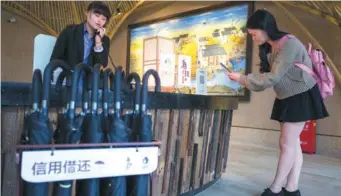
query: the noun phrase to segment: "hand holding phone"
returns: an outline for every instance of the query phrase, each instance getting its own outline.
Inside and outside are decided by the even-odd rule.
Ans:
[[[100,43],[101,42],[103,37],[104,37],[105,32],[105,28],[100,28],[96,30],[95,35],[95,39],[96,43]]]

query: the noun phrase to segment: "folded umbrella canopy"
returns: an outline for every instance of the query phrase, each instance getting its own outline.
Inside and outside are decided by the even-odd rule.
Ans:
[[[98,110],[98,98],[99,80],[100,70],[103,66],[97,63],[94,67],[92,74],[92,94],[91,99],[92,103],[91,108],[91,113],[86,114],[83,124],[83,133],[81,139],[81,143],[102,143],[104,135],[103,131],[102,122],[102,117]],[[77,196],[98,196],[100,193],[99,179],[86,179],[77,181]]]
[[[71,80],[72,72],[66,71],[62,71],[58,77],[57,80],[55,89],[56,93],[60,94],[61,95],[60,104],[62,106],[61,111],[62,112],[67,110],[68,106],[68,100],[70,92],[71,86]],[[65,85],[63,89],[63,84],[65,80]]]
[[[86,110],[82,112],[77,115],[75,113],[75,105],[78,89],[78,85],[81,71],[85,70],[85,74],[82,74],[82,76],[91,74],[91,68],[87,65],[82,63],[77,65],[72,75],[72,83],[70,101],[68,110],[60,115],[57,129],[58,135],[55,135],[56,142],[59,144],[75,144],[79,142],[82,134],[82,126]],[[72,196],[72,179],[67,181],[54,182],[53,196]],[[75,172],[74,168],[77,163],[70,161],[63,164],[64,172],[71,173]],[[85,89],[82,94],[85,94],[88,87],[86,80],[83,83],[83,89]]]
[[[42,81],[42,74],[40,70],[41,69],[36,69],[33,74],[32,81],[32,89],[31,93],[32,105],[31,111],[26,115],[25,116],[25,128],[22,137],[22,141],[20,141],[24,144],[32,144],[36,143],[31,136],[33,131],[34,125],[36,125],[39,118],[40,111],[39,110],[39,106],[41,101]],[[29,183],[24,181],[23,186],[23,192],[27,194],[24,195],[28,195],[29,192],[35,193],[36,192],[42,195],[47,195],[48,193],[48,184],[46,183]]]
[[[89,107],[89,91],[91,90],[91,86],[90,82],[92,77],[92,73],[91,70],[93,69],[90,69],[90,71],[86,72],[86,78],[87,79],[83,80],[82,99],[82,110],[84,114],[88,114],[90,112]]]
[[[139,108],[140,100],[141,84],[141,80],[138,74],[134,72],[130,74],[129,74],[127,78],[126,85],[129,86],[134,79],[135,83],[135,89],[133,92],[134,97],[133,110],[134,111],[130,112],[123,116],[123,118],[125,122],[129,127],[132,131],[132,133],[129,137],[129,141],[134,141],[132,142],[138,141],[138,135],[139,131],[138,124],[139,113],[140,107]]]
[[[114,96],[115,112],[111,116],[111,120],[109,130],[106,137],[108,142],[111,143],[118,142],[116,143],[128,142],[128,133],[130,130],[125,124],[120,115],[121,111],[121,78],[122,68],[118,66],[115,71],[115,83]],[[127,189],[126,182],[126,176],[118,176],[120,177],[115,177],[102,179],[101,183],[103,183],[101,192],[101,196],[126,196]]]
[[[102,115],[102,119],[104,135],[107,135],[109,131],[110,127],[110,119],[111,119],[109,115],[109,105],[108,107],[109,95],[110,90],[109,87],[109,78],[112,79],[113,77],[113,73],[111,69],[109,68],[107,68],[103,73],[102,78],[103,84],[103,88],[102,105],[103,110]],[[105,137],[103,142],[108,142],[108,141]],[[101,183],[100,182],[101,186],[103,185],[102,181]],[[110,81],[111,83],[111,80]]]
[[[68,72],[64,71],[62,72],[61,72],[57,79],[55,91],[60,94],[61,102],[61,109],[59,112],[57,121],[58,123],[55,131],[54,132],[54,139],[56,144],[62,144],[63,142],[63,134],[61,127],[65,122],[64,121],[65,111],[66,111],[68,106],[67,106],[69,90],[70,87],[68,85],[69,81],[65,82],[67,83],[63,89],[63,82],[65,79],[70,80],[70,78],[67,78],[72,72]],[[66,196],[71,194],[64,193],[60,194],[62,189],[63,190],[67,187],[63,187],[61,183],[59,182],[54,182],[53,193],[54,196],[60,195],[64,195]]]
[[[51,144],[53,135],[52,125],[48,118],[49,96],[50,95],[51,79],[52,72],[59,67],[63,69],[63,71],[68,71],[69,67],[66,63],[60,60],[52,60],[46,67],[44,71],[43,80],[43,89],[41,106],[41,111],[38,110],[37,103],[37,99],[39,99],[39,93],[36,92],[39,87],[40,79],[39,73],[35,73],[35,75],[33,78],[33,91],[35,91],[33,94],[33,107],[34,111],[29,115],[25,121],[26,125],[25,125],[27,136],[27,143],[31,145],[44,145]],[[24,190],[25,190],[24,195],[31,196],[48,196],[48,183],[26,183]],[[52,167],[46,163],[35,163],[32,168],[34,175],[46,175],[53,172],[58,172]]]
[[[109,68],[107,68],[103,73],[103,113],[106,118],[109,114],[108,102],[109,92],[109,78],[113,78],[113,73],[111,69]]]
[[[138,141],[141,142],[152,142],[153,139],[152,134],[152,120],[151,115],[147,115],[147,108],[148,99],[147,101],[148,95],[147,97],[148,91],[148,80],[151,75],[154,77],[155,81],[155,92],[160,92],[161,90],[160,78],[158,74],[155,70],[148,70],[144,75],[142,80],[143,80],[141,95],[141,106],[140,115],[139,119],[140,119],[139,125],[140,131],[137,137]],[[151,195],[149,189],[151,184],[149,184],[150,182],[150,176],[148,175],[140,175],[136,177],[136,191],[131,195],[138,196],[147,196]]]
[[[70,92],[71,86],[71,77],[68,77],[72,75],[72,72],[62,71],[58,77],[57,80],[55,88],[56,93],[60,94],[59,99],[60,97],[60,102],[61,108],[60,108],[57,120],[58,123],[55,131],[54,132],[54,141],[59,144],[62,142],[58,140],[60,138],[61,130],[59,127],[60,127],[60,121],[61,123],[64,117],[64,114],[68,108],[68,100]],[[66,78],[66,81],[67,79],[65,87],[63,87],[63,82]]]
[[[132,88],[131,82],[134,80],[135,82],[135,90],[133,91],[134,98],[133,111],[125,114],[123,118],[126,124],[131,129],[131,133],[129,136],[129,141],[132,142],[136,142],[138,141],[139,131],[139,116],[140,106],[139,108],[140,100],[141,84],[141,80],[138,74],[134,72],[130,74],[129,74],[126,81],[126,85],[130,88]],[[136,188],[136,177],[138,176],[127,176],[127,195],[132,195],[134,192]],[[132,93],[132,91],[127,91],[131,93]]]
[[[109,68],[107,68],[103,73],[102,78],[103,84],[103,101],[102,99],[103,107],[102,117],[103,119],[102,121],[103,125],[103,129],[105,137],[104,138],[104,142],[109,142],[109,139],[107,139],[109,130],[110,130],[111,115],[109,115],[109,109],[108,105],[109,97],[109,77],[110,79],[110,83],[112,82],[113,78],[113,74],[111,69]],[[100,184],[101,194],[99,195],[105,195],[105,192],[107,188],[106,186],[107,186],[109,182],[108,181],[109,178],[101,178],[100,180]],[[113,90],[113,85],[111,85],[110,90],[114,91]]]

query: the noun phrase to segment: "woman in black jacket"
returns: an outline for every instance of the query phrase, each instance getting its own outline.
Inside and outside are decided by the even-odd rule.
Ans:
[[[108,58],[110,42],[109,38],[105,34],[105,26],[110,19],[111,15],[110,11],[107,5],[99,1],[95,1],[90,4],[89,5],[86,12],[86,21],[80,24],[70,25],[63,30],[58,37],[51,56],[51,60],[56,59],[63,60],[71,66],[72,70],[77,64],[82,63],[88,64],[92,66],[98,63],[106,67],[108,63]]]

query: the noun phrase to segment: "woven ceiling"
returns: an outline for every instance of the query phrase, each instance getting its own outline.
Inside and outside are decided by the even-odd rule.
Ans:
[[[25,18],[40,27],[52,35],[57,36],[67,25],[80,23],[86,19],[85,12],[90,1],[1,1],[1,7],[11,12],[19,15]],[[122,23],[143,1],[106,1],[105,3],[108,5],[113,16],[110,20],[106,28],[107,34],[109,37],[111,39]]]
[[[52,35],[57,36],[66,25],[80,23],[85,20],[85,11],[90,1],[1,1],[1,7],[10,12],[20,15],[43,29]],[[283,7],[284,4],[296,7],[315,15],[317,15],[334,24],[341,28],[341,1],[292,1],[274,1],[275,4],[282,8],[283,11],[290,12]],[[129,1],[106,1],[113,16],[110,20],[106,28],[108,37],[112,39],[114,35],[127,17],[145,1],[131,0]],[[327,61],[333,69],[336,77],[339,82],[341,82],[341,75],[334,63],[328,57]],[[293,16],[290,17],[299,24],[300,22]],[[317,40],[313,42],[321,48]],[[151,2],[147,2],[144,4],[148,4]],[[314,38],[310,35],[313,40]]]
[[[29,20],[51,34],[56,36],[66,25],[74,23],[79,23],[85,20],[85,15],[84,13],[90,1],[1,1],[1,7],[9,11],[17,14]],[[311,13],[322,17],[332,23],[341,27],[341,2],[331,1],[326,2],[324,1],[300,1],[296,2],[292,1],[281,1],[283,3],[300,8]],[[144,2],[142,1],[108,1],[106,2],[109,6],[110,10],[113,15],[107,26],[107,34],[111,39],[125,19],[140,5]],[[117,11],[122,12],[119,15]]]
[[[13,13],[15,13],[29,20],[45,30],[49,33],[56,36],[66,25],[74,23],[79,23],[85,20],[85,15],[84,13],[90,1],[1,1],[1,7]],[[282,1],[282,3],[300,8],[311,13],[322,17],[332,23],[341,27],[341,2],[329,1],[330,2],[318,1],[300,1],[296,2],[290,1]],[[143,1],[106,1],[113,15],[107,26],[107,34],[111,39],[122,23],[135,9],[143,3]],[[117,11],[119,11],[123,14],[118,14]]]
[[[328,21],[334,24],[339,26],[341,29],[341,1],[296,1],[298,2],[290,1],[282,1],[281,3],[287,4],[304,10],[316,15],[318,15],[322,17]]]

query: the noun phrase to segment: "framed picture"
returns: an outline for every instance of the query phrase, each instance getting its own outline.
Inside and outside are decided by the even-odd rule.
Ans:
[[[249,101],[250,93],[246,88],[231,80],[226,75],[227,69],[245,74],[249,73],[251,69],[252,49],[252,41],[250,37],[247,33],[246,24],[248,18],[254,9],[254,2],[229,2],[187,12],[136,24],[132,24],[128,26],[127,73],[137,72],[141,78],[148,69],[155,69],[160,74],[162,91],[166,92],[192,94],[198,94],[218,96],[238,96],[240,100]],[[149,81],[149,86],[153,86],[155,81]]]

